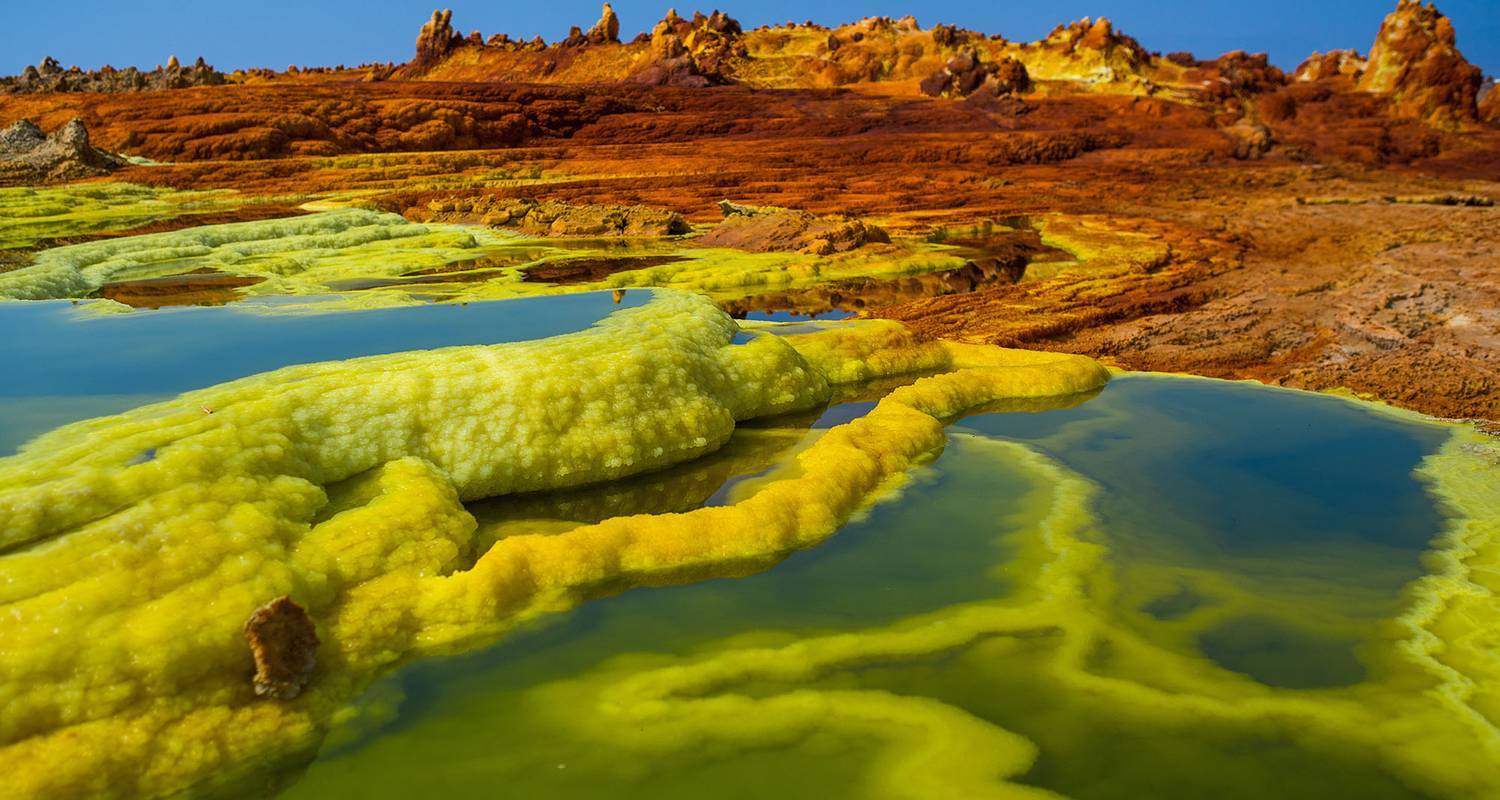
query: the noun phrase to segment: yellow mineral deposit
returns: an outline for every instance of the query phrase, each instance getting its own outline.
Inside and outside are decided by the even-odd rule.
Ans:
[[[1089,358],[922,341],[894,322],[867,322],[796,336],[757,335],[735,345],[736,324],[705,298],[663,291],[644,307],[620,310],[590,330],[539,341],[400,354],[286,368],[46,433],[0,464],[0,604],[0,741],[10,794],[17,797],[122,796],[230,789],[252,773],[309,758],[334,715],[381,671],[407,657],[475,646],[536,615],[569,607],[607,583],[615,587],[671,580],[686,569],[758,559],[816,543],[944,447],[943,421],[973,407],[1001,399],[1067,395],[1099,388],[1109,374]],[[918,371],[942,372],[890,392],[867,416],[832,430],[797,455],[800,470],[732,506],[653,516],[616,517],[557,535],[509,535],[477,553],[475,521],[460,501],[619,479],[694,459],[723,446],[739,421],[815,407],[831,398],[831,385]],[[286,594],[317,623],[318,663],[296,700],[257,698],[242,628],[255,609]]]

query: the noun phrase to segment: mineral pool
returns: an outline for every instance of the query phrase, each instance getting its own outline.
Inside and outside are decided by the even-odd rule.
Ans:
[[[1500,661],[1495,646],[1500,548],[1497,446],[1475,430],[1347,398],[1194,378],[1109,373],[1088,358],[934,342],[887,322],[736,323],[707,300],[681,291],[632,291],[354,311],[316,302],[101,314],[61,301],[0,305],[10,379],[1,389],[0,524],[0,755],[13,796],[136,795],[354,797],[497,794],[525,797],[1359,797],[1475,797],[1500,795]],[[322,642],[305,690],[293,700],[254,697],[241,625],[256,606],[285,593],[307,607]]]

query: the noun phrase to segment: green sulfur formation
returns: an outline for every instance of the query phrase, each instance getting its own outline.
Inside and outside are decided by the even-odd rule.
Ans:
[[[1130,272],[1136,273],[1149,272],[1167,263],[1171,256],[1171,248],[1157,237],[1137,231],[1123,230],[1108,220],[1098,217],[1051,214],[1039,218],[1036,223],[1044,245],[1068,252],[1074,260],[1032,265],[1027,271],[1026,280],[1046,279],[1067,271],[1082,270],[1095,277],[1104,277]]]
[[[951,248],[912,240],[828,256],[793,253],[750,253],[734,249],[694,247],[692,242],[646,240],[602,242],[534,238],[478,226],[412,223],[398,215],[354,208],[332,208],[317,202],[302,206],[318,212],[299,217],[210,225],[54,247],[31,256],[29,265],[0,275],[0,299],[34,300],[88,297],[110,284],[211,272],[254,279],[238,292],[250,296],[310,295],[343,292],[358,296],[355,307],[384,307],[413,302],[413,297],[463,301],[650,286],[690,289],[724,300],[857,278],[890,279],[954,269],[966,264]],[[187,206],[173,206],[160,191],[125,185],[101,184],[64,190],[11,190],[17,199],[68,191],[113,198],[122,204],[103,229],[184,213]],[[68,215],[47,219],[52,236],[80,236],[96,231],[86,217],[91,207],[84,199],[55,198],[37,213],[75,209]],[[600,273],[553,284],[526,273],[535,268],[539,275],[590,260],[602,265]],[[42,227],[30,223],[18,229],[38,241]],[[632,265],[632,257],[656,256],[641,267]]]
[[[49,239],[75,237],[122,231],[176,217],[232,209],[246,202],[233,191],[182,191],[129,184],[103,182],[44,188],[0,188],[0,250],[34,246]]]
[[[352,276],[391,276],[474,257],[479,244],[474,233],[450,227],[434,229],[408,223],[398,215],[351,209],[285,219],[203,226],[173,232],[121,238],[56,248],[39,253],[29,267],[0,275],[0,297],[24,300],[83,297],[110,282],[161,277],[205,269],[267,279],[255,288],[261,293],[294,294],[327,290],[327,281]]]
[[[922,342],[895,323],[866,323],[800,336],[759,336],[735,345],[736,324],[704,298],[669,292],[581,332],[538,341],[399,354],[287,368],[52,431],[0,465],[0,706],[0,761],[9,765],[6,792],[15,797],[132,796],[235,790],[254,775],[308,758],[339,711],[380,673],[404,658],[480,645],[532,616],[571,606],[601,591],[665,581],[718,565],[753,562],[817,543],[944,446],[943,420],[994,400],[1074,394],[1099,387],[1108,373],[1088,358]],[[733,505],[654,516],[613,517],[559,533],[488,529],[483,534],[460,500],[617,480],[697,458],[725,445],[739,421],[814,407],[830,399],[833,384],[898,373],[948,371],[893,390],[864,418],[830,430],[796,455],[798,469]],[[240,626],[258,606],[287,594],[309,611],[323,643],[309,685],[294,701],[256,698]]]

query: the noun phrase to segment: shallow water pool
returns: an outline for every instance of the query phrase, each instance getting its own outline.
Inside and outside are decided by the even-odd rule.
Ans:
[[[522,299],[319,313],[315,303],[328,298],[271,298],[222,307],[189,307],[102,314],[70,301],[0,302],[0,341],[9,342],[5,381],[0,383],[0,455],[7,455],[33,436],[68,422],[122,411],[189,391],[289,365],[467,344],[490,344],[546,337],[584,329],[618,309],[641,306],[651,297],[651,291],[595,292]],[[307,305],[307,311],[269,306]]]
[[[1402,611],[1402,587],[1423,573],[1421,556],[1446,521],[1414,469],[1448,439],[1451,428],[1381,413],[1342,399],[1239,383],[1125,375],[1094,396],[967,417],[950,428],[947,450],[903,487],[818,548],[677,585],[629,590],[546,620],[478,653],[414,663],[380,681],[348,716],[285,797],[400,797],[422,794],[541,797],[979,797],[953,788],[929,750],[958,749],[994,734],[977,758],[1011,745],[1033,757],[1013,774],[989,773],[994,796],[1155,797],[1421,797],[1429,793],[1333,713],[1383,695],[1390,619]],[[664,513],[745,497],[821,429],[869,410],[858,398],[825,411],[743,430],[721,455],[628,485],[490,501],[473,511],[497,532],[545,524],[562,530],[616,513]]]

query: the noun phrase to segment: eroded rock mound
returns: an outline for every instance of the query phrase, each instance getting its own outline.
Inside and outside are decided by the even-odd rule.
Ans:
[[[798,252],[822,255],[852,250],[869,243],[889,243],[889,236],[881,228],[854,218],[838,216],[819,217],[804,211],[773,207],[754,207],[735,204],[726,200],[719,204],[726,218],[699,240],[700,244],[717,247],[728,247],[758,252]]]
[[[1246,118],[1231,126],[1224,128],[1224,132],[1233,144],[1235,159],[1252,160],[1260,158],[1270,151],[1274,144],[1274,139],[1271,131],[1265,124]]]
[[[1234,51],[1223,55],[1210,63],[1217,74],[1208,91],[1209,99],[1221,101],[1274,91],[1287,83],[1286,75],[1278,68],[1270,64],[1266,53],[1249,54],[1243,51]]]
[[[1116,30],[1108,19],[1101,17],[1095,21],[1086,17],[1068,25],[1059,25],[1039,45],[1036,61],[1049,63],[1047,71],[1053,77],[1099,83],[1139,79],[1151,56],[1135,39]]]
[[[732,82],[732,60],[748,56],[742,37],[743,31],[739,22],[717,10],[707,17],[696,11],[691,21],[681,17],[671,8],[664,18],[653,27],[649,37],[652,60],[627,78],[625,82],[661,86],[700,87]]]
[[[1491,124],[1500,124],[1500,92],[1494,91],[1497,82],[1492,78],[1487,78],[1481,86],[1478,96],[1478,102],[1477,106],[1480,119]]]
[[[1023,93],[1030,89],[1031,81],[1025,66],[1019,60],[1008,56],[997,62],[981,61],[978,51],[970,49],[961,52],[950,60],[941,68],[921,81],[919,89],[926,95],[937,97],[966,97],[982,89],[999,97]]]
[[[47,57],[39,65],[27,67],[20,76],[0,77],[0,93],[19,94],[54,92],[121,92],[186,88],[197,86],[214,86],[226,83],[225,76],[205,63],[201,56],[191,66],[183,66],[174,55],[166,65],[147,71],[131,67],[122,69],[106,66],[98,70],[85,71],[75,66],[65,69],[53,58]]]
[[[531,235],[559,237],[659,237],[684,234],[690,231],[690,227],[681,215],[665,209],[638,205],[631,206],[569,203],[481,195],[473,197],[450,198],[430,201],[425,213],[417,213],[424,221],[467,222],[516,229]]]
[[[1456,34],[1451,22],[1432,5],[1423,5],[1417,0],[1400,0],[1397,9],[1385,18],[1370,53],[1367,66],[1358,82],[1359,90],[1390,96],[1397,113],[1444,126],[1451,126],[1477,117],[1477,96],[1482,80],[1482,72],[1466,60],[1456,47]]]
[[[68,180],[105,174],[123,165],[122,159],[91,146],[87,130],[81,120],[75,118],[49,135],[44,135],[40,128],[28,120],[21,120],[0,131],[0,182],[34,182]]]

